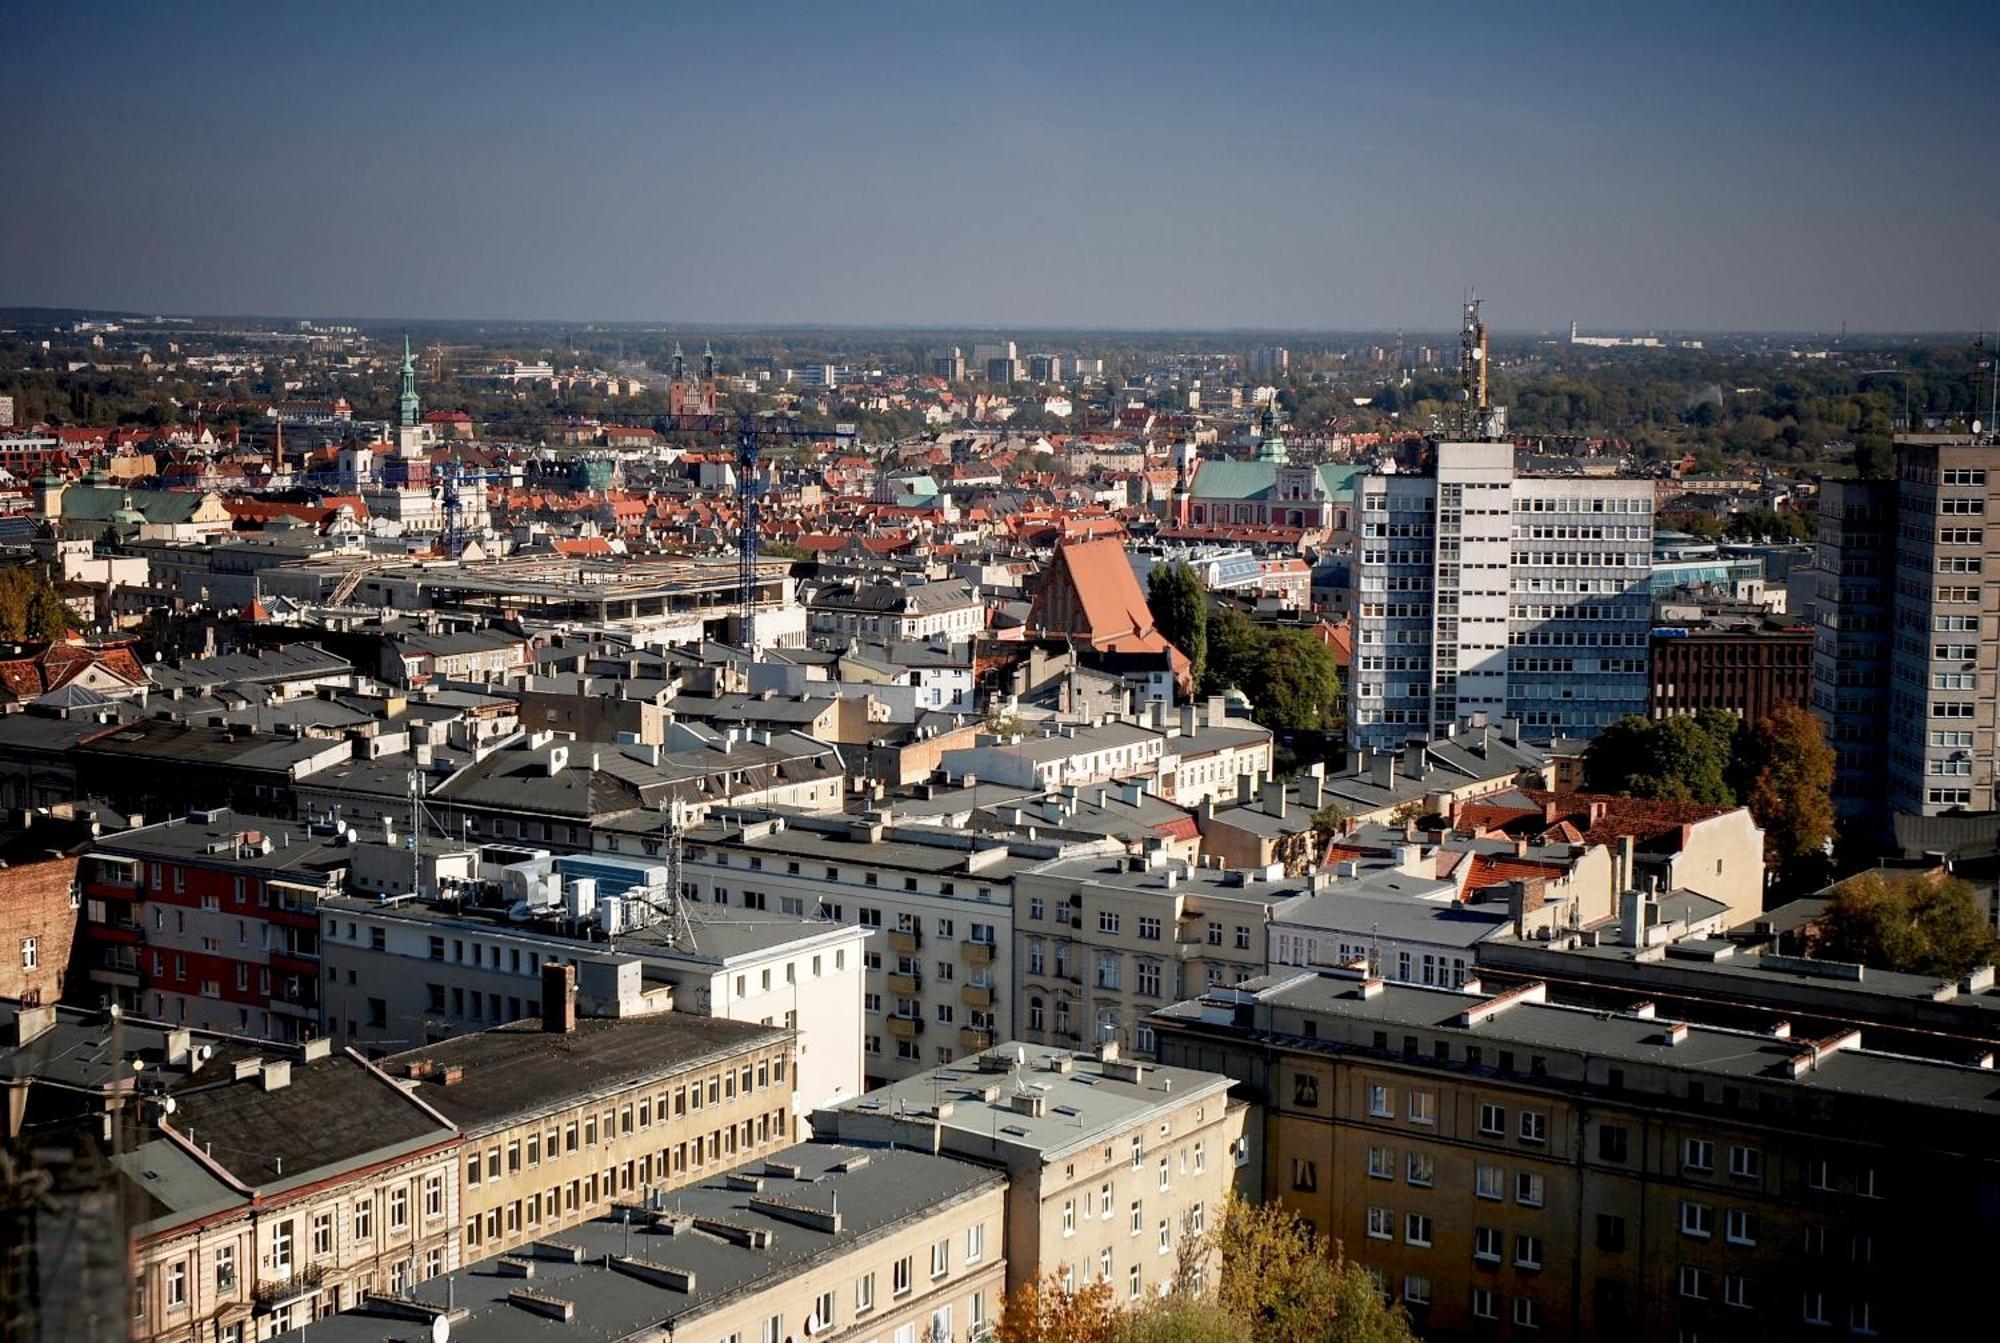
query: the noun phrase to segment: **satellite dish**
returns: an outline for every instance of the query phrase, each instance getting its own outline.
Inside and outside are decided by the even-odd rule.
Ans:
[[[449,1318],[442,1313],[432,1318],[430,1333],[432,1343],[447,1343],[451,1335],[451,1324]]]

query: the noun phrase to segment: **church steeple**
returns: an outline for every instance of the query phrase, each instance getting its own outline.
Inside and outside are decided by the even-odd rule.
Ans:
[[[1263,436],[1256,449],[1255,460],[1285,464],[1289,459],[1287,447],[1279,425],[1277,400],[1274,395],[1262,416]]]
[[[409,338],[406,332],[405,341],[405,352],[399,373],[397,402],[399,427],[414,428],[420,424],[420,402],[417,390],[415,368]]]
[[[670,362],[671,380],[675,382],[680,382],[684,380],[686,363],[684,354],[680,343],[675,341]]]
[[[706,381],[713,381],[716,371],[716,361],[711,342],[706,342],[702,358],[702,378]]]

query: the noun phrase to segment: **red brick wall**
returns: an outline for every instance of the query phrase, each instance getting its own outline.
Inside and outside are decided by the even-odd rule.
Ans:
[[[53,1004],[61,997],[80,914],[71,904],[71,893],[79,861],[73,857],[0,868],[0,997],[18,999],[37,992],[42,1003]],[[32,972],[23,966],[23,942],[35,938],[37,966]]]

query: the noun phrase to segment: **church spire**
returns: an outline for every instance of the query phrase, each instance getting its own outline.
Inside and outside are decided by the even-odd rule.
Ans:
[[[405,351],[398,378],[398,425],[407,428],[416,427],[420,422],[420,403],[416,383],[416,374],[409,337],[405,334]]]

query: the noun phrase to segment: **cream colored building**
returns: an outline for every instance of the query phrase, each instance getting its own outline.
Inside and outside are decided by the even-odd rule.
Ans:
[[[1122,1302],[1166,1290],[1173,1280],[1183,1239],[1208,1230],[1249,1161],[1247,1107],[1229,1100],[1230,1077],[1121,1059],[1114,1047],[1093,1055],[1008,1043],[963,1061],[874,1091],[858,1101],[814,1114],[815,1133],[829,1142],[892,1143],[898,1148],[941,1153],[1003,1168],[1009,1177],[1006,1241],[1009,1288],[1053,1274],[1072,1288],[1103,1278]]]
[[[1184,807],[1195,807],[1206,801],[1225,802],[1238,796],[1240,778],[1269,778],[1273,767],[1273,734],[1246,719],[1230,719],[1213,699],[1204,709],[1183,705],[1181,734],[1169,738],[1159,769],[1159,796]],[[1196,726],[1198,712],[1208,715],[1207,725]]]
[[[1269,924],[1277,907],[1311,889],[1310,878],[1288,879],[1277,869],[1226,870],[1191,866],[1156,856],[1099,855],[1055,860],[1022,869],[1015,878],[1015,1036],[1024,1040],[1075,1049],[1117,1042],[1130,1057],[1151,1057],[1155,1049],[1149,1014],[1214,986],[1232,984],[1265,971]]]
[[[456,1131],[447,1121],[354,1055],[331,1056],[315,1045],[301,1064],[276,1058],[250,1059],[208,1084],[178,1087],[174,1113],[157,1124],[157,1137],[124,1158],[127,1176],[163,1210],[134,1237],[133,1337],[234,1343],[267,1338],[353,1305],[372,1293],[398,1294],[459,1266]]]
[[[688,1185],[660,1207],[584,1222],[515,1256],[420,1287],[407,1302],[375,1304],[313,1325],[301,1343],[379,1343],[383,1337],[417,1336],[437,1315],[450,1318],[452,1336],[501,1343],[556,1337],[580,1343],[820,1343],[908,1343],[985,1338],[1000,1308],[1007,1276],[1003,1228],[1006,1175],[980,1165],[907,1150],[873,1150],[817,1142],[793,1147]]]
[[[616,1202],[645,1200],[713,1172],[784,1147],[793,1142],[794,1035],[785,1030],[675,1012],[617,1020],[578,1019],[558,1006],[553,1016],[447,1040],[385,1059],[382,1066],[463,1130],[465,1146],[457,1170],[460,1221],[468,1259],[502,1254],[608,1212]]]

